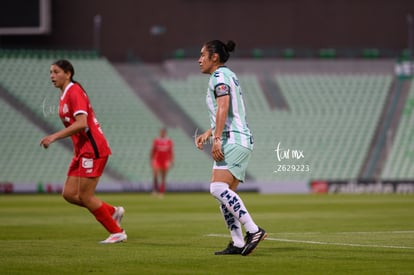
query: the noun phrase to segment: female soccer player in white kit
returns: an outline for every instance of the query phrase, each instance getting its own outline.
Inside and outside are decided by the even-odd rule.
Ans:
[[[246,120],[245,106],[243,101],[242,92],[238,78],[225,64],[235,47],[235,43],[231,40],[225,44],[219,40],[214,40],[203,44],[198,62],[202,73],[211,74],[207,91],[206,101],[209,113],[211,128],[196,138],[196,145],[199,149],[203,149],[203,144],[213,136],[212,155],[214,162],[210,187],[210,193],[219,201],[222,214],[230,231],[232,240],[224,250],[215,252],[216,255],[240,254],[244,256],[248,255],[255,249],[259,242],[265,239],[267,235],[265,230],[256,225],[236,191],[239,183],[244,181],[247,167],[253,147],[253,138]],[[246,234],[244,239],[241,224],[245,228]]]

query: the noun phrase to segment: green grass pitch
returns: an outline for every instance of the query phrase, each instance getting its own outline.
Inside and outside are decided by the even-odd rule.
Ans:
[[[0,195],[0,274],[256,274],[414,274],[414,195],[263,195],[252,193],[240,193],[257,224],[268,230],[268,238],[260,244],[253,254],[246,257],[237,255],[225,256],[215,256],[214,251],[223,249],[229,241],[229,236],[219,211],[218,203],[207,193],[181,193],[167,194],[162,200],[148,194],[134,193],[118,194],[97,194],[100,198],[114,205],[124,205],[126,212],[123,223],[129,237],[128,242],[110,245],[98,244],[109,235],[87,210],[68,204],[58,195]]]

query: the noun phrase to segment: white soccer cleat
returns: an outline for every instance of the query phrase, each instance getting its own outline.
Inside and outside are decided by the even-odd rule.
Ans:
[[[113,215],[112,216],[113,219],[115,220],[119,227],[121,227],[121,222],[125,212],[124,208],[121,206],[117,207],[113,207],[115,208],[115,211]]]
[[[102,244],[110,244],[122,242],[126,242],[127,240],[127,235],[125,231],[123,231],[119,233],[110,234],[110,236],[106,239],[100,242]]]

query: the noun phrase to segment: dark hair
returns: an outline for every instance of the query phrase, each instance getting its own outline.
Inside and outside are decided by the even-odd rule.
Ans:
[[[73,82],[76,82],[73,79],[73,77],[75,73],[73,65],[67,60],[63,59],[61,59],[56,61],[51,65],[55,65],[59,67],[66,73],[70,72],[71,74],[71,79],[69,79]]]
[[[206,43],[205,42],[205,47],[209,53],[210,57],[213,53],[217,53],[219,56],[220,62],[224,63],[228,60],[230,55],[229,53],[234,51],[236,44],[234,41],[230,40],[225,44],[222,41],[218,40],[213,40]]]

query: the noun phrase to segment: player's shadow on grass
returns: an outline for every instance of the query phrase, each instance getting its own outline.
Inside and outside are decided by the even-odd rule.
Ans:
[[[258,252],[260,249],[260,252],[273,252],[277,253],[286,252],[299,251],[304,250],[304,248],[296,247],[261,247],[257,248]]]

